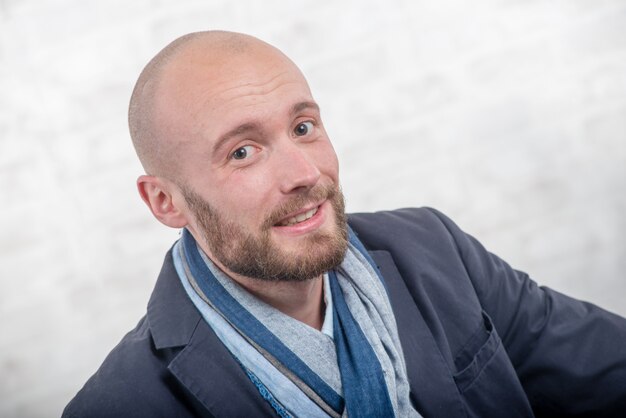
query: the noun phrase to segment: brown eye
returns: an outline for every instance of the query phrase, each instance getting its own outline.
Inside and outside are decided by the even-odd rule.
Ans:
[[[300,123],[295,127],[294,132],[296,136],[302,136],[306,135],[312,131],[313,127],[314,126],[312,122],[308,121]]]

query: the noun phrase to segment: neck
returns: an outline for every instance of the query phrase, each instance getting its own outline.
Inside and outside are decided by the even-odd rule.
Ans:
[[[268,282],[237,275],[229,274],[231,278],[256,297],[285,314],[310,326],[321,331],[324,319],[323,284],[322,276],[313,279],[300,282]]]

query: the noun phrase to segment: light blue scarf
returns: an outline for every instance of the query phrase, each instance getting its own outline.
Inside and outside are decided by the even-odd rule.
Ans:
[[[382,280],[367,253],[352,231],[350,231],[350,244],[344,260],[339,268],[325,276],[325,296],[332,301],[325,323],[332,319],[333,338],[286,315],[257,299],[231,280],[213,264],[199,248],[189,232],[183,229],[183,236],[174,249],[175,267],[189,296],[204,318],[237,360],[263,396],[281,416],[333,417],[408,416],[419,416],[410,403],[406,368],[397,332],[397,327]]]

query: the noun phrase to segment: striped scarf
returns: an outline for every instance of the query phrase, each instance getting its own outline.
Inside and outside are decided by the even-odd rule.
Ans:
[[[197,245],[191,234],[185,229],[174,249],[174,261],[177,272],[188,295],[203,317],[240,364],[248,376],[279,416],[338,417],[406,416],[419,417],[409,401],[409,388],[404,360],[395,321],[383,281],[368,254],[353,232],[349,231],[350,243],[343,262],[339,267],[325,275],[325,291],[333,306],[324,321],[332,320],[333,338],[280,312],[251,295],[217,268]]]

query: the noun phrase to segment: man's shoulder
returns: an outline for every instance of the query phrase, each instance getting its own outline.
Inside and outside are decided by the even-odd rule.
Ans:
[[[349,220],[351,224],[354,222],[360,223],[367,222],[373,222],[378,223],[382,222],[389,223],[401,223],[405,222],[418,223],[429,223],[438,218],[440,212],[433,208],[429,207],[409,207],[391,210],[387,210],[372,212],[358,212],[348,214]]]
[[[418,208],[404,208],[395,210],[366,213],[354,213],[348,215],[350,226],[364,244],[371,249],[387,249],[406,246],[407,244],[416,245],[434,240],[438,242],[443,241],[451,243],[451,234],[455,233],[457,228],[450,219],[435,209],[426,207]]]
[[[148,398],[159,392],[154,390],[166,376],[166,364],[155,351],[147,317],[143,317],[135,328],[126,334],[118,344],[108,355],[94,375],[89,379],[64,410],[63,417],[79,417],[146,416],[146,409],[161,402],[152,402]]]
[[[126,417],[163,416],[183,416],[194,415],[190,411],[197,410],[197,403],[168,369],[183,351],[199,327],[201,317],[187,296],[177,276],[170,249],[166,255],[147,308],[147,313],[133,330],[126,334],[118,344],[109,354],[96,372],[85,384],[65,409],[63,417],[105,417],[122,416]]]

